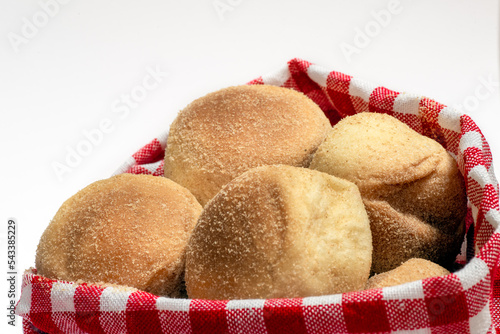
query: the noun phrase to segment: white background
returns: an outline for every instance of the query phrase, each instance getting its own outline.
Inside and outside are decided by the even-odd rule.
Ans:
[[[91,182],[108,177],[137,149],[166,130],[178,111],[195,98],[222,87],[244,83],[280,68],[290,59],[299,57],[327,68],[349,74],[395,90],[424,95],[450,106],[459,106],[475,120],[492,147],[496,170],[500,171],[500,99],[498,91],[498,28],[499,8],[496,0],[400,1],[393,14],[385,15],[391,7],[388,0],[353,1],[329,0],[291,1],[248,0],[134,1],[60,0],[57,6],[43,6],[56,0],[0,0],[0,130],[1,142],[0,233],[2,245],[0,249],[0,331],[21,333],[20,318],[16,330],[7,326],[6,235],[8,218],[13,217],[18,221],[18,272],[32,266],[39,237],[63,201]],[[53,168],[54,163],[64,164],[69,152],[86,140],[85,135],[108,120],[112,128],[90,148],[85,156],[59,178]],[[165,73],[154,89],[126,114],[121,98],[139,88],[151,68]],[[341,50],[349,45],[358,53],[347,55]],[[360,31],[367,31],[372,36],[363,41]]]

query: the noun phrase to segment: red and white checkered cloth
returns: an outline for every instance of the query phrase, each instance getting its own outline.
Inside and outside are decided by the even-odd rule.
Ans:
[[[287,299],[213,301],[163,298],[142,291],[52,280],[36,275],[36,271],[26,273],[23,278],[22,293],[16,312],[24,318],[24,333],[192,333],[415,333],[500,333],[500,272],[497,268],[500,250],[500,221],[498,184],[493,173],[491,153],[488,144],[476,124],[467,116],[428,98],[390,90],[335,71],[329,71],[305,61],[293,58],[282,71],[253,80],[249,84],[269,84],[292,88],[306,94],[322,108],[333,124],[343,117],[365,111],[387,113],[401,120],[418,132],[437,140],[454,156],[465,179],[469,205],[467,236],[463,254],[457,258],[459,262],[468,262],[463,268],[447,276],[426,279],[399,286],[327,296]],[[162,175],[166,133],[139,150],[118,172],[141,173]]]

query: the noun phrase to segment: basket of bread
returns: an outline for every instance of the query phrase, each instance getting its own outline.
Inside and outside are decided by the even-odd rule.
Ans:
[[[112,177],[92,183],[64,202],[42,235],[36,252],[36,267],[25,272],[16,313],[23,317],[24,333],[485,333],[494,333],[500,325],[498,298],[500,279],[497,268],[500,249],[499,193],[488,143],[471,118],[428,98],[390,90],[295,58],[278,72],[252,80],[246,85],[224,88],[199,98],[181,110],[167,131],[136,152]]]

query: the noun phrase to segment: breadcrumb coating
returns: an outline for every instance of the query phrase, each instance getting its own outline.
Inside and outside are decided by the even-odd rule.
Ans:
[[[54,279],[95,283],[101,282],[129,286],[159,295],[179,296],[185,261],[185,250],[188,239],[202,210],[201,206],[190,192],[172,181],[162,177],[143,175],[122,174],[103,180],[94,182],[64,202],[43,234],[39,243],[36,256],[36,267],[39,274]]]
[[[307,168],[311,160],[312,156],[331,128],[330,123],[320,108],[304,94],[285,88],[263,85],[244,85],[222,89],[195,100],[179,113],[170,128],[165,157],[165,176],[184,186],[191,191],[203,206],[227,183],[250,168],[264,165],[283,164]]]
[[[419,258],[413,258],[408,260],[393,270],[373,276],[369,279],[367,284],[366,289],[381,288],[398,285],[428,278],[448,275],[450,272],[437,264],[427,260]]]
[[[369,276],[372,254],[372,245],[369,221],[358,190],[353,183],[322,173],[304,168],[280,165],[254,168],[246,172],[229,183],[206,205],[189,242],[186,258],[186,286],[189,298],[210,299],[280,298],[302,297],[338,293],[363,289]]]

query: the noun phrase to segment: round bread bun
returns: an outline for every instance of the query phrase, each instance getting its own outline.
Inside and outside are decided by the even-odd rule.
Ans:
[[[302,297],[338,293],[363,289],[369,276],[372,253],[371,235],[368,218],[357,187],[353,183],[308,169],[282,165],[260,167],[249,170],[226,185],[205,207],[189,241],[186,257],[186,287],[189,298],[206,299],[232,299]]]
[[[407,261],[393,270],[373,276],[369,279],[367,284],[366,289],[381,288],[398,285],[427,278],[447,275],[451,273],[444,268],[428,260],[418,258],[414,258]]]
[[[395,118],[385,114],[361,113],[342,120],[334,127],[316,153],[309,167],[353,182],[358,186],[371,222],[374,249],[372,271],[376,273],[381,273],[395,268],[408,259],[416,257],[424,258],[448,268],[452,265],[464,239],[464,225],[467,203],[463,178],[453,157],[437,142],[416,132]]]
[[[143,175],[121,174],[89,185],[64,202],[43,234],[39,243],[36,256],[36,267],[39,274],[50,278],[71,281],[79,280],[90,283],[107,283],[129,286],[158,295],[179,296],[185,261],[185,250],[188,239],[202,210],[200,205],[189,191],[174,182],[163,177]]]
[[[189,189],[203,206],[227,183],[250,168],[264,165],[283,164],[307,168],[315,151],[332,127],[320,108],[304,94],[285,88],[263,85],[244,85],[222,89],[197,99],[180,112],[171,125],[166,147],[164,172],[165,176]]]

